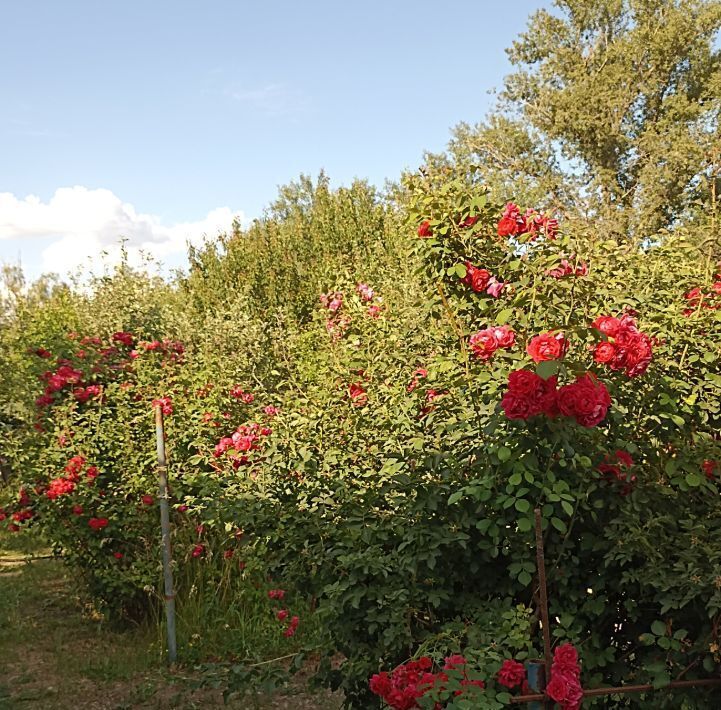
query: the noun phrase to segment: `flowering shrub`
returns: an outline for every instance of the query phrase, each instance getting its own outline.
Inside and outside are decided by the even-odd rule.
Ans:
[[[262,570],[260,589],[276,637],[293,645],[307,629],[299,601],[314,607],[329,637],[320,654],[319,681],[343,689],[348,703],[361,708],[412,702],[421,707],[502,707],[524,686],[520,666],[540,656],[533,509],[542,513],[554,645],[559,666],[547,690],[562,703],[574,703],[580,687],[701,677],[718,671],[721,621],[721,501],[719,497],[721,408],[720,309],[714,308],[718,253],[677,231],[636,249],[592,233],[577,234],[541,210],[493,204],[483,190],[446,174],[407,178],[402,190],[406,224],[365,189],[289,191],[272,217],[193,256],[192,274],[151,303],[124,280],[114,282],[115,299],[100,284],[96,300],[79,298],[71,310],[60,295],[14,330],[13,367],[5,366],[25,398],[5,454],[16,473],[2,501],[1,525],[39,528],[82,574],[96,600],[126,613],[143,612],[159,583],[157,506],[143,498],[155,496],[153,402],[165,409],[175,553],[182,600],[198,579],[220,579],[245,591],[251,572]],[[706,690],[633,698],[630,707],[715,707]],[[279,581],[290,594],[266,600],[266,587]],[[583,666],[569,658],[566,642],[578,647]]]

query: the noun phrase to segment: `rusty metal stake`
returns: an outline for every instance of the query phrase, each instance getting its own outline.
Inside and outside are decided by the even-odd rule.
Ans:
[[[551,650],[550,627],[548,611],[547,585],[546,576],[541,510],[537,507],[534,511],[535,517],[535,527],[536,549],[538,580],[539,580],[540,606],[544,649],[545,683],[549,682],[551,675],[551,667],[552,661]],[[546,709],[552,708],[553,704],[544,697]]]
[[[163,414],[161,405],[156,405],[155,410],[156,437],[159,485],[159,502],[161,522],[163,571],[164,575],[164,591],[168,652],[169,663],[175,663],[177,655],[175,612],[175,598],[172,571],[172,557],[169,514],[169,501],[167,477],[167,466]]]

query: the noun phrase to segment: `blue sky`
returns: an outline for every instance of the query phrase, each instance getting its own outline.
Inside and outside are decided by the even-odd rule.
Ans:
[[[480,121],[494,100],[487,91],[498,86],[509,69],[505,51],[542,0],[505,2],[398,0],[275,2],[160,0],[101,2],[94,0],[6,0],[0,11],[0,260],[22,263],[31,276],[46,268],[65,269],[115,242],[121,230],[133,245],[145,246],[169,263],[180,263],[185,238],[213,229],[239,212],[248,219],[259,215],[281,184],[324,168],[336,186],[359,176],[379,184],[420,163],[424,149],[441,150],[458,121]]]

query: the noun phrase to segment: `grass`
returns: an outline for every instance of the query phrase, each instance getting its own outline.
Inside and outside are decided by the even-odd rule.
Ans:
[[[203,578],[179,608],[179,636],[181,663],[172,673],[164,662],[161,626],[153,624],[117,630],[82,605],[74,590],[69,571],[37,542],[23,535],[0,535],[0,710],[20,710],[30,708],[123,710],[127,708],[176,708],[180,710],[218,707],[249,708],[249,698],[237,698],[224,707],[220,690],[200,686],[192,662],[205,660],[212,654],[221,658],[230,652],[241,659],[260,653],[267,658],[279,657],[281,650],[288,652],[288,640],[282,638],[266,603],[261,614],[262,592],[252,587],[242,594],[235,588],[231,605],[207,606],[217,589],[202,589]],[[326,695],[310,695],[296,682],[289,690],[253,699],[252,705],[261,708],[329,709],[338,707],[339,699]]]

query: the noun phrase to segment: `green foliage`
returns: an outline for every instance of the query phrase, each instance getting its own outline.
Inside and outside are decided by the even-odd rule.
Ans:
[[[524,200],[542,201],[619,239],[642,239],[687,217],[697,208],[697,200],[708,201],[710,183],[719,182],[719,117],[721,90],[720,52],[714,42],[721,24],[721,4],[716,0],[556,0],[554,10],[538,10],[529,20],[528,28],[507,51],[515,71],[506,78],[498,110],[475,128],[462,123],[457,129],[449,150],[454,162],[481,164],[483,180],[495,186],[500,196],[512,194]]]

